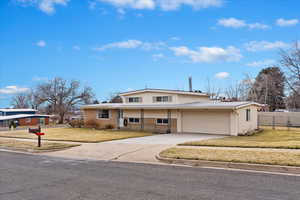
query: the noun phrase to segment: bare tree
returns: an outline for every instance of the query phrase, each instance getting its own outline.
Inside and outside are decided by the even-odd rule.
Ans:
[[[112,103],[122,103],[122,98],[120,96],[120,92],[114,92],[110,94],[109,101],[107,102]]]
[[[299,44],[300,43],[296,42],[293,48],[286,51],[282,50],[280,52],[281,58],[280,62],[284,71],[285,71],[287,79],[286,80],[286,81],[288,85],[291,90],[299,95],[300,95],[300,51]]]
[[[209,78],[207,78],[206,93],[209,94],[211,99],[218,100],[221,98],[221,90],[222,92],[221,88],[211,84],[211,82]]]
[[[242,82],[238,82],[236,83],[231,85],[225,89],[225,94],[228,100],[229,99],[231,101],[238,101],[242,100],[243,92],[243,84]]]
[[[47,83],[45,83],[38,85],[34,95],[38,99],[36,100],[42,104],[45,104],[49,112],[55,114],[59,115],[59,123],[63,123],[65,115],[69,112],[73,110],[77,106],[83,104],[90,104],[94,95],[90,87],[85,87],[81,90],[80,82],[73,80],[69,82],[61,78],[55,78]]]
[[[12,103],[11,103],[14,108],[29,108],[28,99],[26,94],[20,94],[16,95],[16,96],[12,98]]]

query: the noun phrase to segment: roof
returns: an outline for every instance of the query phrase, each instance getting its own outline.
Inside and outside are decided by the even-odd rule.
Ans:
[[[97,104],[82,106],[81,109],[92,109],[96,108],[103,109],[206,109],[216,109],[233,110],[248,106],[254,105],[255,106],[259,106],[261,105],[254,102],[222,102],[212,101],[210,102],[197,102],[193,103],[177,104],[135,104],[113,103],[109,103]]]
[[[33,109],[0,109],[0,112],[37,112],[37,110]]]
[[[0,117],[0,121],[8,120],[17,119],[25,118],[40,117],[50,117],[50,115],[46,115],[34,114],[17,114],[17,115],[1,116]]]
[[[146,89],[136,90],[120,93],[121,96],[124,96],[138,93],[151,92],[165,93],[180,94],[188,95],[203,96],[209,96],[208,94],[194,91],[193,92],[189,91],[179,90],[160,89],[147,89],[149,88]]]

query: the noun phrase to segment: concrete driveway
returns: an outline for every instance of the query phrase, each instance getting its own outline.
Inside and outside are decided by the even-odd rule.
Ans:
[[[215,138],[220,138],[225,136],[210,135],[204,134],[161,134],[157,135],[143,137],[118,140],[113,141],[98,143],[85,143],[78,147],[76,147],[62,151],[46,153],[44,154],[55,156],[71,158],[82,159],[90,159],[105,160],[109,161],[114,160],[119,161],[134,162],[153,163],[158,161],[155,158],[156,155],[163,150],[177,145],[177,144],[186,142],[191,141],[197,141]]]

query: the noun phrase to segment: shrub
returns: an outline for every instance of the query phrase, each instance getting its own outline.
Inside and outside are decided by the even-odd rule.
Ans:
[[[105,129],[113,129],[115,127],[111,124],[107,124],[106,126],[105,124]]]
[[[69,121],[69,123],[68,123],[71,127],[76,128],[80,128],[84,126],[84,123],[82,119],[77,119]]]

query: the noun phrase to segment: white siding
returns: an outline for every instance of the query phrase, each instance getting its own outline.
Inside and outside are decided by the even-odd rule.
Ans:
[[[250,106],[242,108],[237,111],[238,113],[238,133],[240,134],[244,134],[250,131],[257,129],[257,107],[255,106]],[[246,121],[246,110],[249,109],[250,109],[250,120],[248,121]]]

